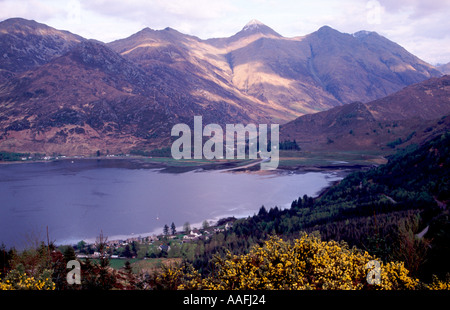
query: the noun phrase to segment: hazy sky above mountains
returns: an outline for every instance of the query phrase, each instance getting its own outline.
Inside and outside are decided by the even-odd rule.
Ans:
[[[420,58],[432,64],[450,62],[450,0],[317,0],[313,1],[285,0],[149,0],[72,0],[68,1],[52,0],[0,0],[0,20],[15,17],[20,17],[37,21],[58,29],[67,30],[87,38],[108,42],[129,36],[148,26],[155,30],[170,27],[183,33],[193,35],[203,39],[215,37],[228,37],[241,30],[247,22],[253,19],[259,20],[285,37],[291,37],[305,35],[315,31],[323,25],[327,25],[341,32],[352,33],[361,30],[375,31],[402,46]]]

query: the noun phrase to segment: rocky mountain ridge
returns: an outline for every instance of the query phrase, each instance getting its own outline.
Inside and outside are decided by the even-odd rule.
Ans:
[[[127,38],[108,43],[91,40],[32,21],[16,18],[0,22],[0,121],[0,150],[19,152],[30,152],[74,154],[91,154],[99,150],[103,153],[128,152],[133,149],[145,150],[166,146],[170,143],[170,127],[179,122],[191,124],[195,115],[202,115],[205,123],[275,123],[284,124],[300,116],[348,104],[354,101],[366,102],[383,97],[408,85],[441,75],[434,67],[422,61],[396,44],[375,33],[363,32],[352,35],[343,33],[326,26],[311,34],[301,37],[285,38],[259,21],[251,21],[232,37],[203,40],[168,28],[161,30],[146,28]]]

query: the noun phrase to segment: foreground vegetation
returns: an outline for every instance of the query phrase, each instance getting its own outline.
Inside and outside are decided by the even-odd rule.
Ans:
[[[39,290],[121,289],[220,290],[293,290],[304,289],[349,290],[405,290],[424,289],[435,290],[450,289],[450,279],[443,281],[435,277],[430,284],[425,284],[410,275],[403,262],[382,262],[367,252],[354,248],[349,248],[345,242],[323,241],[317,235],[302,233],[300,237],[292,241],[287,241],[274,236],[260,246],[255,246],[247,254],[233,255],[229,251],[225,257],[216,256],[213,260],[216,269],[208,276],[204,277],[186,261],[163,265],[149,273],[132,273],[129,263],[118,271],[110,267],[108,258],[104,256],[96,262],[85,260],[81,261],[81,284],[68,284],[66,280],[66,265],[68,261],[75,258],[43,245],[36,251],[27,251],[19,255],[14,254],[11,260],[11,269],[0,281],[0,290],[24,289]],[[379,262],[378,280],[374,277],[372,282],[370,273],[375,269],[368,262]],[[100,243],[99,248],[105,246]]]

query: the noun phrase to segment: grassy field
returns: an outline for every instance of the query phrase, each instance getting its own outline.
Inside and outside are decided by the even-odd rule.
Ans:
[[[126,262],[130,262],[133,272],[136,273],[145,272],[150,273],[161,268],[162,265],[169,265],[179,263],[183,260],[180,258],[148,258],[144,259],[140,258],[132,258],[128,259],[120,258],[114,258],[109,260],[109,265],[113,268],[118,270],[124,267]],[[99,259],[91,259],[91,261],[95,263],[99,263]]]
[[[143,259],[137,260],[133,262],[130,261],[132,269],[134,273],[139,273],[141,272],[146,273],[150,273],[160,269],[163,264],[165,265],[169,265],[181,263],[182,259],[180,258],[151,258],[147,259]]]
[[[370,152],[354,152],[350,151],[344,152],[313,152],[291,151],[280,151],[279,155],[280,159],[279,163],[279,167],[284,169],[303,167],[331,166],[334,165],[345,166],[382,164],[386,162],[385,156],[390,153]],[[234,168],[247,165],[255,161],[248,159],[242,160],[234,159],[230,160],[224,159],[218,160],[196,159],[182,159],[178,160],[168,157],[143,157],[141,160],[148,163],[160,164],[168,168],[178,169],[187,168],[221,169],[224,168]]]
[[[383,154],[372,152],[312,152],[280,151],[280,158],[279,167],[283,168],[304,167],[331,166],[336,165],[343,166],[383,164],[387,160],[383,157],[388,154]]]

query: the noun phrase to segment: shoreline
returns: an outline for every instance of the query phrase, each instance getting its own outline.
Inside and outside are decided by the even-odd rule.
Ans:
[[[202,229],[203,222],[206,221],[210,224],[210,227],[215,227],[220,220],[228,218],[235,218],[236,220],[243,219],[254,216],[258,212],[254,211],[253,214],[247,213],[236,214],[231,212],[227,214],[223,214],[209,219],[205,219],[200,222],[191,224],[191,230]],[[108,238],[108,242],[115,241],[124,241],[135,238],[158,237],[163,235],[163,225],[156,228],[150,232],[135,233],[127,234],[118,234],[110,236],[105,236]],[[336,171],[332,171],[328,170],[327,172],[331,173],[335,173],[339,180],[331,180],[328,185],[317,191],[313,197],[315,199],[320,198],[324,194],[331,188],[337,184],[339,184],[346,175],[352,172]],[[73,240],[65,240],[70,242],[66,243],[62,242],[55,242],[59,246],[71,245],[75,245],[81,241],[85,241],[89,245],[95,244],[97,237],[88,237],[88,238]],[[290,209],[290,202],[284,206],[279,205],[275,206],[281,210]],[[284,171],[272,171],[272,173],[279,173]],[[325,173],[325,171],[313,171],[316,172],[321,172]],[[301,172],[304,173],[309,173],[307,172]]]
[[[245,159],[241,160],[223,160],[217,161],[211,160],[208,162],[198,162],[198,160],[186,160],[178,161],[168,157],[155,157],[131,156],[102,156],[98,157],[94,156],[88,157],[83,157],[75,156],[73,157],[65,157],[46,159],[27,160],[5,161],[0,161],[0,166],[28,164],[45,163],[70,162],[80,161],[91,162],[111,162],[126,164],[127,168],[148,169],[162,169],[166,172],[171,173],[179,173],[200,170],[227,170],[240,169],[240,165],[255,165],[261,162],[261,161],[254,163],[254,160]]]
[[[284,166],[274,170],[262,171],[257,169],[260,161],[245,161],[221,163],[215,163],[206,165],[201,165],[177,167],[168,167],[165,164],[157,162],[146,162],[145,158],[137,157],[116,157],[108,158],[104,157],[96,158],[98,157],[82,158],[76,157],[74,158],[64,158],[52,160],[40,161],[10,162],[7,164],[38,163],[36,164],[59,163],[63,163],[69,166],[71,162],[82,162],[95,164],[86,166],[88,169],[92,167],[99,167],[96,163],[103,163],[99,166],[103,168],[150,169],[157,169],[161,172],[165,173],[202,172],[212,171],[232,173],[271,174],[304,174],[312,172],[316,172],[329,173],[331,179],[337,177],[341,180],[349,173],[360,166],[330,166],[326,167],[320,166],[314,167],[308,166],[288,167]],[[255,214],[244,214],[238,210],[234,210],[210,219],[205,219],[201,222],[193,224],[192,227],[201,227],[203,221],[207,221],[213,223],[223,218],[232,217],[239,219],[248,217]],[[162,233],[163,225],[149,232],[145,232],[126,234],[119,234],[109,237],[109,240],[115,240],[119,237],[124,239],[130,238],[154,236]],[[96,236],[85,237],[77,238],[69,237],[59,242],[55,240],[57,245],[72,245],[82,240],[95,243]],[[313,197],[319,197],[325,191],[334,186],[337,180],[329,180],[327,185],[315,193]],[[282,209],[289,208],[289,205],[283,206],[279,205]]]
[[[128,164],[129,168],[150,169],[162,169],[162,172],[173,173],[180,173],[198,170],[227,170],[235,172],[245,172],[262,171],[259,164],[264,160],[260,159],[217,159],[213,160],[201,159],[184,159],[176,160],[170,157],[143,156],[139,155],[122,154],[120,155],[86,156],[81,155],[48,157],[32,159],[8,161],[0,161],[0,167],[3,165],[20,164],[43,163],[51,163],[65,161],[114,161]],[[345,158],[345,154],[337,158],[319,153],[313,156],[309,152],[305,153],[299,153],[294,156],[281,156],[279,166],[273,171],[282,171],[315,172],[335,170],[349,170],[369,169],[382,163],[366,158],[362,160],[354,158],[350,159]],[[281,161],[286,160],[296,159],[296,163],[287,164]],[[309,162],[312,158],[316,162]]]

